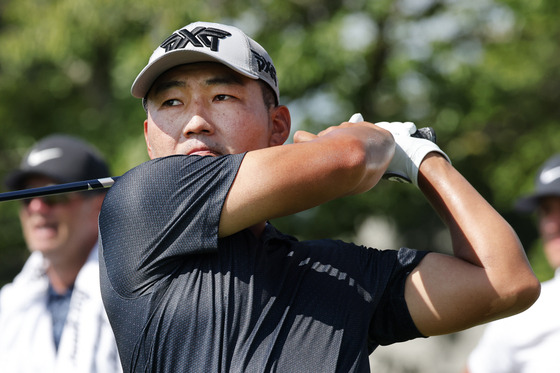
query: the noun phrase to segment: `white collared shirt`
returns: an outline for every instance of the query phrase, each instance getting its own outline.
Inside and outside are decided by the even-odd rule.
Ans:
[[[542,283],[541,294],[538,300],[527,310],[521,313],[489,324],[478,344],[469,357],[468,364],[470,373],[535,373],[560,372],[560,269],[557,269],[554,279]]]
[[[99,281],[98,251],[96,246],[91,252],[87,261],[78,274],[71,297],[68,313],[62,333],[59,348],[56,352],[53,335],[52,318],[47,308],[48,279],[45,272],[46,264],[40,252],[33,252],[13,282],[3,287],[0,292],[0,371],[14,373],[28,373],[32,372],[51,373],[113,373],[122,371],[118,357],[115,340],[102,304]]]

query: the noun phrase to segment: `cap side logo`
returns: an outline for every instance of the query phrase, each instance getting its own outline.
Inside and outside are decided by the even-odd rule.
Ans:
[[[182,48],[186,48],[190,42],[195,47],[209,47],[212,51],[217,52],[219,48],[219,43],[220,39],[224,39],[227,37],[231,36],[231,33],[214,28],[197,27],[191,31],[189,31],[185,28],[175,32],[164,41],[160,46],[162,48],[167,52]]]
[[[31,151],[27,158],[27,164],[32,167],[35,167],[45,162],[53,159],[60,158],[63,154],[62,148],[48,148],[50,149],[36,150]]]
[[[251,50],[253,56],[257,62],[257,64],[259,72],[263,72],[268,73],[274,82],[276,86],[278,85],[276,71],[272,63],[255,51]]]
[[[560,178],[560,166],[558,166],[551,169],[543,171],[540,176],[540,181],[545,184],[548,184],[554,181],[559,178]]]

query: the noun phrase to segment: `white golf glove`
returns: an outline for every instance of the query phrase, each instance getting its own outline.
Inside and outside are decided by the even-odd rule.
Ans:
[[[395,153],[386,172],[385,171],[384,177],[392,181],[411,183],[418,186],[417,180],[419,167],[426,155],[431,152],[437,152],[441,154],[451,163],[449,157],[433,142],[427,139],[419,137],[412,137],[417,131],[415,124],[411,122],[379,122],[374,124],[390,132],[394,137],[396,144]],[[356,122],[363,121],[361,114],[355,113],[348,122]]]

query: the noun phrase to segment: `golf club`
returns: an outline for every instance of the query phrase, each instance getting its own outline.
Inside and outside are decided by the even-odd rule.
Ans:
[[[106,178],[94,179],[48,186],[0,193],[0,202],[14,200],[33,198],[57,194],[82,191],[97,190],[106,188],[110,188],[119,177],[108,177]]]
[[[119,177],[109,177],[105,178],[95,179],[81,181],[48,186],[0,193],[0,202],[15,200],[19,200],[66,193],[95,190],[110,188]],[[425,128],[420,128],[410,136],[427,139],[435,143],[436,141],[436,134],[432,127],[423,127]]]

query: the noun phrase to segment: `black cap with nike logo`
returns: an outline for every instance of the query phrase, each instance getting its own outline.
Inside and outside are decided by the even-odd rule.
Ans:
[[[6,186],[11,190],[23,189],[26,178],[33,176],[46,176],[59,183],[66,183],[101,178],[110,176],[109,168],[100,153],[89,144],[79,138],[67,135],[56,134],[47,137],[38,142],[26,155],[20,164],[20,168],[10,173],[5,180]]]

